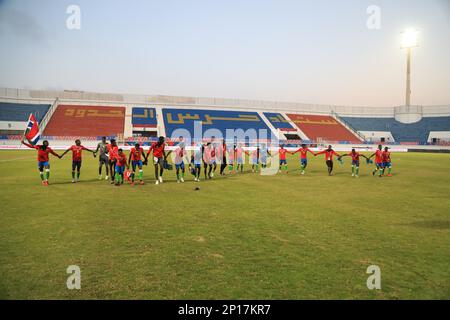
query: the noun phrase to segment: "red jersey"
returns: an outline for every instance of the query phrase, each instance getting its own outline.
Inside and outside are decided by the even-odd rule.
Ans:
[[[340,155],[335,152],[335,151],[331,149],[332,150],[329,150],[327,149],[317,153],[318,155],[321,154],[325,154],[325,160],[328,161],[332,161],[333,157],[333,155],[339,156]]]
[[[160,145],[157,144],[159,143],[153,143],[149,150],[147,154],[148,156],[153,149],[153,156],[159,158],[160,158],[164,157],[165,143],[163,143]]]
[[[383,151],[382,155],[383,161],[384,162],[391,162],[390,153],[389,151]]]
[[[293,153],[301,152],[300,153],[301,160],[302,159],[307,159],[307,152],[310,152],[312,154],[314,153],[308,148],[299,148],[298,150]]]
[[[287,150],[283,148],[280,148],[279,151],[279,159],[282,160],[286,160],[286,154]]]
[[[223,159],[223,161],[226,157],[226,149],[227,149],[226,145],[222,144],[220,144],[219,146],[218,144],[216,158],[219,159]]]
[[[72,160],[75,161],[81,161],[82,159],[82,151],[88,149],[81,145],[80,146],[74,145],[73,145],[68,149],[72,151]]]
[[[127,165],[127,159],[125,154],[123,153],[121,154],[117,154],[116,158],[117,162],[116,160],[116,165],[121,167]]]
[[[210,145],[211,146],[205,146],[203,156],[204,162],[209,163],[215,160],[215,152],[214,147]]]
[[[244,151],[242,147],[237,147],[235,151],[237,158],[242,158],[243,152]]]
[[[134,161],[140,161],[142,156],[144,152],[143,148],[141,147],[136,150],[136,148],[134,147],[130,149],[131,156],[131,160]]]
[[[230,159],[234,159],[235,155],[235,151],[234,147],[230,147],[229,149],[228,147],[228,155]]]
[[[375,162],[378,163],[382,163],[383,161],[383,151],[378,149],[377,151],[376,149],[375,156]]]
[[[360,155],[361,154],[357,152],[353,153],[351,152],[346,155],[351,156],[352,160],[355,161],[359,161]]]
[[[255,149],[257,150],[253,150],[251,153],[251,155],[252,159],[256,159],[254,160],[258,159],[259,155],[259,149]]]
[[[117,158],[118,154],[118,146],[113,146],[110,144],[108,144],[107,147],[108,152],[110,160],[115,160]]]
[[[174,163],[177,164],[181,164],[183,162],[183,158],[186,154],[186,152],[184,148],[178,147],[175,151],[175,158]]]
[[[38,151],[37,160],[37,161],[42,162],[48,162],[49,160],[49,153],[53,154],[53,155],[57,156],[57,154],[49,147],[48,147],[44,150],[42,149],[42,145],[37,146],[39,145],[34,146],[30,144],[24,143],[24,144],[30,148],[33,148],[37,150]]]

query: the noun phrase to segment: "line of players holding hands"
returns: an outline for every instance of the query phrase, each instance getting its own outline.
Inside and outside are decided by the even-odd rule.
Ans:
[[[332,149],[330,144],[327,149],[315,153],[308,148],[306,144],[302,144],[301,148],[293,152],[286,150],[282,144],[276,153],[272,154],[264,143],[250,151],[244,151],[242,144],[228,148],[224,142],[218,145],[210,142],[203,144],[193,144],[193,151],[190,159],[188,159],[183,137],[179,138],[179,143],[173,151],[165,152],[165,137],[159,137],[158,141],[152,144],[147,152],[138,144],[131,148],[128,158],[113,138],[108,144],[104,136],[95,151],[89,149],[81,145],[81,141],[77,139],[74,144],[60,155],[51,149],[47,140],[43,141],[43,145],[34,145],[27,143],[22,139],[21,143],[30,148],[36,149],[38,153],[38,167],[43,186],[47,186],[50,175],[49,153],[60,158],[72,150],[72,183],[79,181],[82,161],[82,151],[92,152],[95,158],[99,153],[99,180],[103,179],[102,174],[102,167],[105,166],[105,180],[111,179],[111,183],[120,186],[126,178],[134,185],[135,181],[143,185],[143,165],[147,165],[149,156],[152,152],[156,180],[155,185],[163,182],[162,176],[165,168],[171,167],[166,160],[170,153],[175,152],[174,162],[176,169],[177,183],[184,182],[185,166],[185,160],[189,164],[189,168],[196,182],[200,181],[201,169],[203,164],[205,180],[214,176],[218,163],[220,163],[220,174],[224,176],[227,165],[230,173],[234,173],[235,163],[237,172],[243,172],[244,162],[244,154],[249,155],[252,168],[252,172],[257,172],[261,163],[262,168],[266,168],[269,157],[279,154],[279,171],[287,173],[288,167],[286,155],[300,153],[300,174],[305,174],[308,162],[307,157],[308,152],[315,156],[324,154],[329,176],[333,173],[333,155],[342,163],[342,158],[348,156],[352,159],[351,167],[353,177],[359,177],[360,156],[365,158],[367,163],[372,163],[371,157],[375,157],[375,168],[372,173],[374,177],[379,171],[379,177],[386,175],[391,177],[391,162],[389,148],[380,146],[369,158],[353,149],[350,153],[340,155]],[[131,171],[125,169],[131,166]]]

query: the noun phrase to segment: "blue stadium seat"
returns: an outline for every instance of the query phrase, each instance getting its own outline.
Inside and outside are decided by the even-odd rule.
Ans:
[[[427,142],[430,131],[450,131],[450,117],[424,117],[418,122],[410,124],[405,124],[397,121],[393,118],[367,118],[345,117],[340,117],[345,121],[349,123],[353,128],[359,131],[390,131],[397,142],[418,142],[422,144]]]
[[[157,121],[156,112],[155,108],[134,107],[132,110],[132,125],[135,127],[157,127]]]
[[[33,113],[39,123],[50,108],[50,104],[26,104],[10,103],[0,102],[0,121],[11,121],[24,122],[28,120],[30,113]]]
[[[283,131],[288,130],[295,130],[289,122],[279,113],[264,113],[264,115],[275,128]]]
[[[206,138],[213,136],[218,138],[222,137],[227,138],[226,133],[227,129],[237,130],[240,129],[244,132],[255,132],[259,135],[259,130],[266,130],[267,137],[270,137],[271,131],[262,119],[256,112],[210,110],[188,109],[179,109],[163,108],[163,115],[167,137],[173,137],[179,134],[183,135],[181,131],[174,132],[178,129],[186,129],[193,139],[194,137],[194,122],[202,122],[202,130],[201,134]]]

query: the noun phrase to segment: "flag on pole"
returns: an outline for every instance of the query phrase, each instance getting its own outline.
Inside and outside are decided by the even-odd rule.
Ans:
[[[39,128],[38,123],[33,114],[30,114],[26,130],[25,131],[25,136],[28,141],[33,145],[36,145],[39,140],[40,136],[40,132]]]

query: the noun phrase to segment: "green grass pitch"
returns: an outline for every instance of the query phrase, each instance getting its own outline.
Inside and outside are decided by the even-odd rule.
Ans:
[[[85,152],[80,183],[71,184],[70,153],[62,160],[52,158],[51,186],[41,187],[36,165],[36,151],[0,151],[0,158],[0,275],[0,298],[95,299],[99,298],[190,299],[450,299],[450,154],[392,154],[394,177],[377,178],[371,176],[372,165],[361,164],[360,179],[351,178],[349,157],[342,166],[335,161],[335,175],[328,178],[323,157],[311,157],[306,176],[298,174],[298,156],[289,157],[289,171],[287,175],[261,176],[247,172],[233,176],[217,177],[210,181],[193,182],[191,174],[186,174],[186,184],[175,184],[174,171],[165,172],[165,182],[159,186],[154,185],[153,170],[150,166],[144,167],[145,185],[115,187],[104,181],[97,181],[97,160]],[[368,290],[366,268],[373,263],[381,268],[381,290]],[[81,267],[81,290],[68,290],[66,269],[70,264]]]

